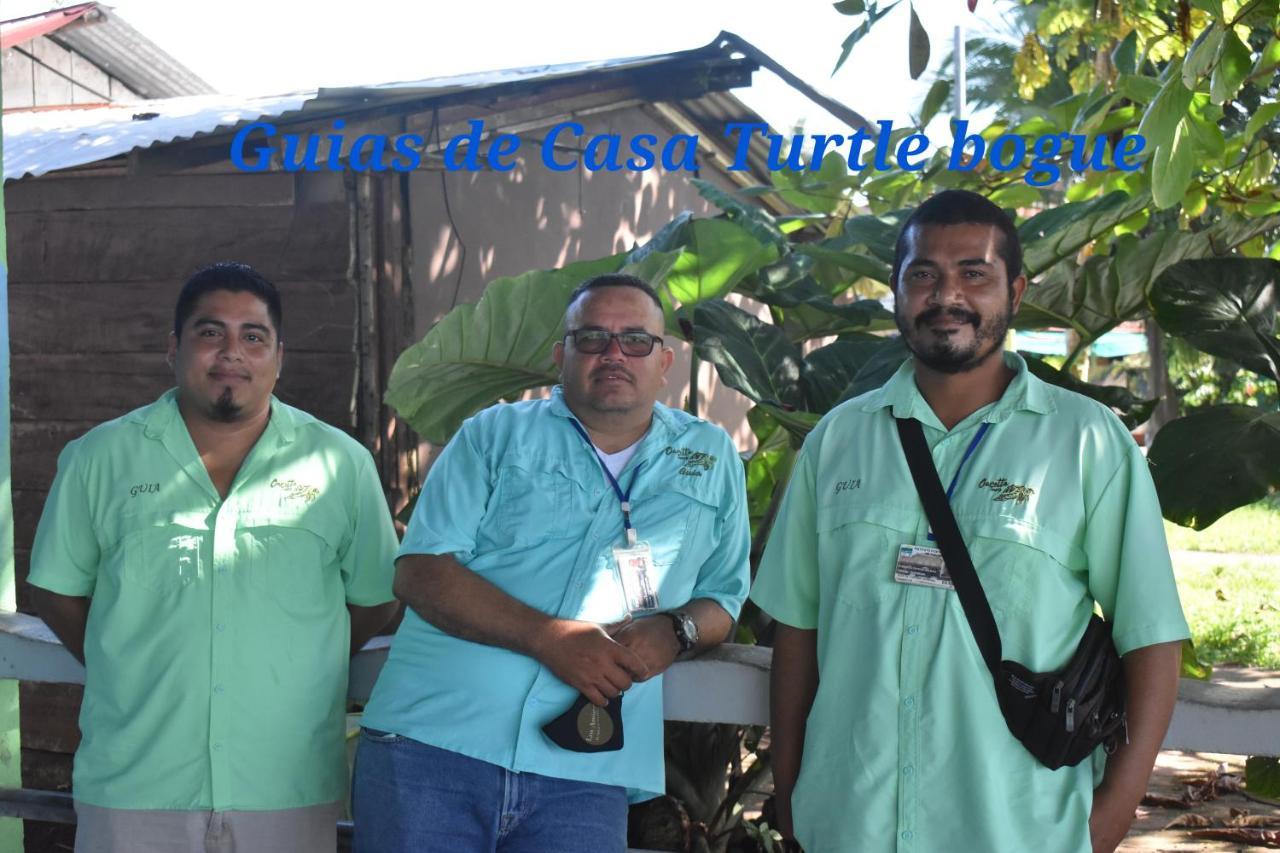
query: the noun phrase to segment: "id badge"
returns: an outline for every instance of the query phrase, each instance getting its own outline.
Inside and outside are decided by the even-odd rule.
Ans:
[[[952,582],[940,550],[932,547],[913,545],[901,545],[899,550],[894,572],[894,581],[902,583],[954,590],[954,586]]]
[[[613,547],[615,564],[621,583],[627,608],[631,614],[658,610],[658,601],[654,580],[651,549],[647,542],[641,542],[627,547]]]

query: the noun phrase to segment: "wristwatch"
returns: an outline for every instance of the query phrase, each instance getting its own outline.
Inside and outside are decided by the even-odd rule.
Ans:
[[[683,611],[666,611],[665,615],[672,619],[676,637],[680,646],[681,653],[687,652],[696,646],[699,637],[697,624],[689,614]]]

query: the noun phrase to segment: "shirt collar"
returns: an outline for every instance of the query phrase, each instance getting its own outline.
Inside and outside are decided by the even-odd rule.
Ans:
[[[1005,365],[1016,371],[1014,377],[999,400],[987,407],[981,420],[994,423],[1005,420],[1017,411],[1027,411],[1039,414],[1051,414],[1057,410],[1044,382],[1030,373],[1024,359],[1015,352],[1006,351],[1002,354]],[[869,394],[861,408],[868,412],[890,407],[895,418],[912,418],[937,425],[937,418],[915,383],[915,360],[909,357],[881,388]]]
[[[564,400],[563,386],[557,384],[552,390],[550,400],[550,410],[553,415],[567,419],[577,419]],[[672,413],[667,407],[655,402],[653,406],[653,420],[668,432],[674,433],[679,431],[676,426],[675,418]],[[651,429],[648,434],[652,434],[655,430]]]
[[[177,388],[171,388],[143,412],[142,416],[146,435],[151,438],[163,439],[170,430],[177,428],[185,429],[177,403]],[[259,441],[270,435],[283,444],[292,442],[296,433],[296,424],[291,409],[272,395],[270,402],[271,414],[267,427]]]

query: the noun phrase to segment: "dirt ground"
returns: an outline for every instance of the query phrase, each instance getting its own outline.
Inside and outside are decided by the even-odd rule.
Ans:
[[[1254,818],[1270,818],[1266,828],[1280,833],[1280,807],[1251,800],[1238,792],[1217,794],[1216,799],[1195,803],[1189,810],[1149,804],[1140,807],[1132,831],[1117,850],[1127,853],[1162,851],[1200,851],[1218,852],[1269,849],[1265,846],[1231,841],[1207,840],[1193,837],[1191,828],[1165,828],[1169,823],[1186,815],[1198,816],[1209,820],[1214,828],[1226,827],[1243,812]],[[1215,774],[1222,780],[1219,789],[1233,787],[1234,779],[1243,777],[1245,758],[1240,756],[1168,751],[1160,754],[1148,789],[1150,793],[1175,799],[1181,798],[1187,790],[1187,781],[1203,790],[1205,782]],[[1279,843],[1270,849],[1280,848]]]

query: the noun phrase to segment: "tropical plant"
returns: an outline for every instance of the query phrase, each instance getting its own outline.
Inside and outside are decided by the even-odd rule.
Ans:
[[[386,399],[430,442],[444,444],[467,416],[486,405],[556,381],[550,355],[568,292],[582,279],[599,272],[634,271],[660,288],[669,334],[689,342],[694,353],[688,409],[698,411],[698,362],[714,363],[720,381],[750,400],[748,419],[758,447],[744,464],[752,520],[754,569],[804,434],[832,407],[882,383],[907,355],[884,305],[896,233],[912,206],[939,188],[965,186],[1014,211],[1031,285],[1014,324],[1018,329],[1067,328],[1075,343],[1060,369],[1033,357],[1027,360],[1037,376],[1105,402],[1132,426],[1147,419],[1156,401],[1079,380],[1071,369],[1093,342],[1123,321],[1143,318],[1181,346],[1239,366],[1261,382],[1280,380],[1280,349],[1276,318],[1280,273],[1277,96],[1277,0],[1097,3],[1092,0],[1051,0],[1026,4],[1038,11],[1016,57],[1022,93],[985,131],[984,138],[1017,133],[1029,143],[1047,132],[1081,134],[1056,157],[1064,169],[1078,146],[1136,131],[1146,137],[1146,167],[1139,172],[1085,171],[1043,188],[1027,185],[1018,171],[950,171],[944,148],[921,171],[851,169],[836,152],[802,169],[775,172],[772,185],[731,193],[699,180],[698,191],[722,212],[712,219],[678,215],[646,244],[627,253],[493,281],[477,304],[459,306],[402,355],[393,370]],[[1199,407],[1163,426],[1149,452],[1165,517],[1197,529],[1280,488],[1280,412],[1265,400]],[[672,726],[668,739],[669,775],[687,827],[683,849],[725,850],[732,844],[771,845],[768,826],[739,829],[742,799],[768,775],[768,754],[753,728]],[[836,10],[864,16],[854,34],[864,33],[891,8],[846,0]],[[922,124],[941,108],[949,81],[939,80],[920,109]],[[792,206],[795,216],[773,216],[754,202],[772,192]],[[741,620],[738,641],[753,643],[758,626],[749,608]],[[1049,104],[1033,99],[1054,86],[1070,93]],[[921,51],[913,10],[912,51]],[[894,146],[912,130],[894,131]]]

